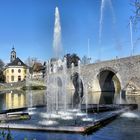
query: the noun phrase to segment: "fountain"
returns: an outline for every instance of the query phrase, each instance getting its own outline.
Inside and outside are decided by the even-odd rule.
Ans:
[[[82,101],[83,93],[83,87],[82,82],[80,78],[80,60],[78,63],[78,73],[74,73],[71,78],[75,88],[75,92],[73,97],[72,96],[68,98],[67,89],[68,82],[70,82],[70,78],[67,73],[67,61],[65,57],[62,61],[60,58],[61,53],[60,50],[62,50],[61,45],[62,47],[61,38],[61,31],[60,16],[58,7],[56,7],[55,10],[55,17],[54,34],[53,47],[55,55],[56,61],[48,62],[48,68],[46,72],[47,76],[46,75],[47,87],[47,113],[53,113],[51,112],[58,114],[59,111],[64,111],[65,113],[70,109],[68,105],[70,104],[73,104],[74,107],[79,106],[79,108],[81,108],[80,106]],[[71,103],[71,98],[73,98],[73,102],[74,103]],[[73,68],[73,63],[72,65],[72,70]]]
[[[101,45],[102,32],[103,20],[103,13],[105,5],[105,0],[102,0],[101,2],[100,15],[99,28],[99,45]]]
[[[71,120],[71,124],[70,125],[75,124],[82,123],[82,119],[84,121],[93,121],[93,119],[88,119],[87,106],[87,93],[84,97],[84,89],[81,74],[81,65],[79,60],[78,63],[78,67],[77,65],[78,70],[76,73],[74,70],[74,64],[72,64],[72,74],[73,75],[69,76],[67,68],[67,61],[65,57],[62,61],[59,57],[60,57],[60,51],[59,51],[61,44],[62,46],[61,39],[61,28],[59,10],[57,6],[55,9],[55,17],[54,34],[53,47],[55,55],[55,61],[48,61],[47,65],[46,78],[46,83],[47,89],[46,93],[47,105],[47,112],[42,114],[42,116],[47,116],[41,121],[40,120],[40,124],[44,124],[42,122],[46,122],[47,125],[51,121],[55,121],[55,124],[65,120],[65,122],[65,123],[60,124],[63,126],[64,124],[69,126],[69,124],[66,120]],[[68,87],[68,85],[70,82],[73,83],[74,89],[75,89],[74,93],[69,94],[67,93]],[[83,112],[81,111],[82,107],[83,98],[85,98],[86,106],[86,111]]]
[[[28,112],[31,116],[32,115],[34,114],[34,110],[37,108],[33,107],[33,91],[31,90],[32,84],[31,85],[32,81],[32,78],[29,72],[29,69],[27,72],[26,81],[26,85],[27,91],[26,89],[26,94],[28,97],[27,104],[28,108]]]
[[[55,18],[54,33],[53,45],[54,53],[55,57],[57,58],[61,56],[62,50],[61,35],[61,30],[60,17],[59,10],[57,6],[55,9]]]
[[[46,78],[45,82],[46,80],[47,92],[46,90],[47,98],[47,112],[42,114],[43,119],[39,122],[44,125],[49,126],[47,125],[52,125],[51,128],[44,128],[47,129],[55,129],[55,131],[70,131],[69,129],[73,128],[74,130],[70,130],[72,131],[79,131],[77,132],[85,131],[91,127],[94,127],[97,121],[95,118],[99,118],[98,117],[97,113],[96,116],[94,114],[90,115],[88,113],[88,87],[87,83],[82,84],[84,79],[81,76],[81,65],[79,60],[78,62],[77,71],[75,71],[74,64],[72,64],[71,69],[71,71],[72,75],[70,76],[68,72],[67,65],[67,61],[65,57],[62,61],[60,58],[60,51],[59,51],[61,44],[62,46],[61,39],[61,28],[59,10],[57,6],[55,9],[55,18],[54,33],[53,48],[55,52],[55,60],[51,61],[48,61],[47,65]],[[75,89],[74,93],[73,93],[69,95],[68,90],[68,86],[69,82],[73,83],[74,89]],[[115,113],[110,115],[109,118],[113,118],[121,112],[121,110],[119,113]],[[105,115],[100,121],[104,121],[106,117]],[[59,126],[61,128],[55,128],[55,126]],[[89,125],[86,129],[85,125]],[[100,108],[99,104],[97,108]]]
[[[113,7],[112,2],[111,0],[101,0],[100,14],[99,25],[99,59],[101,59],[101,54],[102,48],[101,44],[102,46],[102,37],[103,27],[104,13],[105,7],[107,2],[109,5],[109,7],[111,11],[112,16],[112,20],[113,22],[111,23],[115,24],[116,22],[114,11]]]
[[[50,69],[50,68],[52,64],[48,63],[47,77],[46,81],[47,81],[47,111],[48,113],[52,112],[56,112],[57,114],[58,110],[66,110],[67,106],[67,97],[66,93],[67,79],[66,66],[66,62],[64,59],[63,63],[60,59],[60,61],[57,61],[54,65],[53,63],[53,68],[51,72]],[[63,69],[61,70],[59,70],[61,67],[61,65]]]

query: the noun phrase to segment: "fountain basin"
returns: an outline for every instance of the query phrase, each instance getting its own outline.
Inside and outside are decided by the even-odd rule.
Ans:
[[[122,105],[125,106],[120,109],[113,111],[107,113],[107,114],[100,117],[96,119],[92,119],[94,120],[87,123],[82,122],[78,125],[71,125],[67,124],[65,125],[61,125],[61,123],[58,125],[47,125],[49,126],[41,125],[29,124],[24,124],[21,122],[20,124],[10,123],[12,122],[6,123],[1,123],[0,126],[1,129],[9,129],[7,128],[18,130],[22,130],[39,131],[56,132],[75,133],[79,133],[86,134],[95,131],[100,128],[104,126],[110,122],[118,117],[118,116],[127,111],[130,110],[136,109],[136,106],[138,106],[134,104],[130,105],[131,104],[127,105]],[[48,121],[50,121],[49,119]],[[77,123],[76,121],[75,123]]]

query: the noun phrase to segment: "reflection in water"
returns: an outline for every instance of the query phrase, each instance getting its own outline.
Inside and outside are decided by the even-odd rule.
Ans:
[[[1,93],[0,96],[0,110],[7,109],[20,108],[25,107],[29,107],[39,105],[46,105],[46,101],[45,97],[46,92],[42,90],[40,91],[31,91],[27,92],[21,91],[14,91],[5,93]],[[98,103],[102,104],[106,103],[107,104],[114,103],[119,104],[120,102],[120,95],[119,93],[115,93],[115,94],[111,92],[89,92],[88,95],[88,103],[91,104],[98,104]],[[122,103],[136,103],[140,105],[140,96],[126,96],[125,102]],[[85,102],[86,101],[83,101],[83,105]],[[68,93],[71,94],[71,93],[72,92]],[[102,101],[102,102],[99,101],[103,100]],[[113,99],[112,97],[113,95]]]
[[[120,93],[114,92],[90,92],[92,91],[88,92],[88,103],[91,104],[111,104],[115,103],[119,104],[120,103],[119,99],[120,101]]]
[[[12,91],[5,93],[1,93],[0,96],[0,110],[10,109],[17,108],[29,107],[31,106],[30,97],[32,97],[32,106],[41,105],[45,104],[45,91],[35,91],[31,92],[17,91]],[[33,95],[30,95],[31,94]]]
[[[102,92],[100,98],[99,104],[113,104],[114,100],[115,92]]]
[[[108,139],[119,140],[133,140],[131,139],[139,140],[140,134],[139,132],[140,128],[140,96],[126,96],[126,102],[129,103],[135,103],[139,105],[139,109],[137,112],[137,110],[133,112],[128,112],[121,117],[99,130],[89,135],[72,134],[60,133],[46,133],[42,132],[26,131],[19,131],[11,130],[14,137],[14,139],[24,139],[26,135],[27,139],[34,139],[41,140],[45,139],[58,140],[58,138],[62,140],[73,140],[71,139],[78,140],[93,140],[91,139],[99,140],[103,139],[108,140]],[[6,109],[29,106],[29,94],[31,93],[26,93],[22,91],[18,91],[20,92],[16,92],[2,93],[0,95],[0,109]],[[33,91],[32,93],[32,97],[33,105],[39,105],[46,104],[45,99],[45,91]],[[94,103],[100,100],[100,94],[102,93],[96,92],[92,92],[94,93],[89,93],[90,96],[88,97],[90,101],[94,102]],[[119,98],[119,94],[116,95],[115,98]],[[108,93],[108,97],[110,94],[112,93]],[[133,132],[132,130],[133,127]]]
[[[20,92],[21,93],[15,92],[14,93],[12,92],[8,93],[5,94],[5,99],[4,100],[6,101],[6,105],[5,109],[19,108],[24,107],[25,107],[26,103],[26,95],[24,93]]]
[[[126,100],[128,104],[132,103],[136,104],[134,103],[138,104],[138,109],[140,112],[140,96],[135,95],[133,96],[126,96]]]

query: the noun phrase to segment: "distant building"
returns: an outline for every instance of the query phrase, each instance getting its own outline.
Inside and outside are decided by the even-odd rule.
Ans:
[[[55,58],[51,58],[48,62],[49,66],[47,66],[50,70],[48,71],[53,72],[54,72],[54,73],[58,71],[63,69],[63,61],[65,60]]]
[[[44,76],[43,72],[44,70],[44,66],[39,62],[35,62],[32,68],[32,78],[35,79],[42,79]]]
[[[14,47],[13,47],[11,52],[10,59],[10,63],[8,63],[5,67],[4,71],[5,81],[7,83],[11,83],[25,80],[26,78],[28,68],[26,64],[25,64],[17,57],[16,56],[16,52]]]

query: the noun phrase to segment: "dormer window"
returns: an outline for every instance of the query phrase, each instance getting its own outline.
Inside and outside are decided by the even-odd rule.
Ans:
[[[21,62],[18,62],[18,65],[21,65]]]

